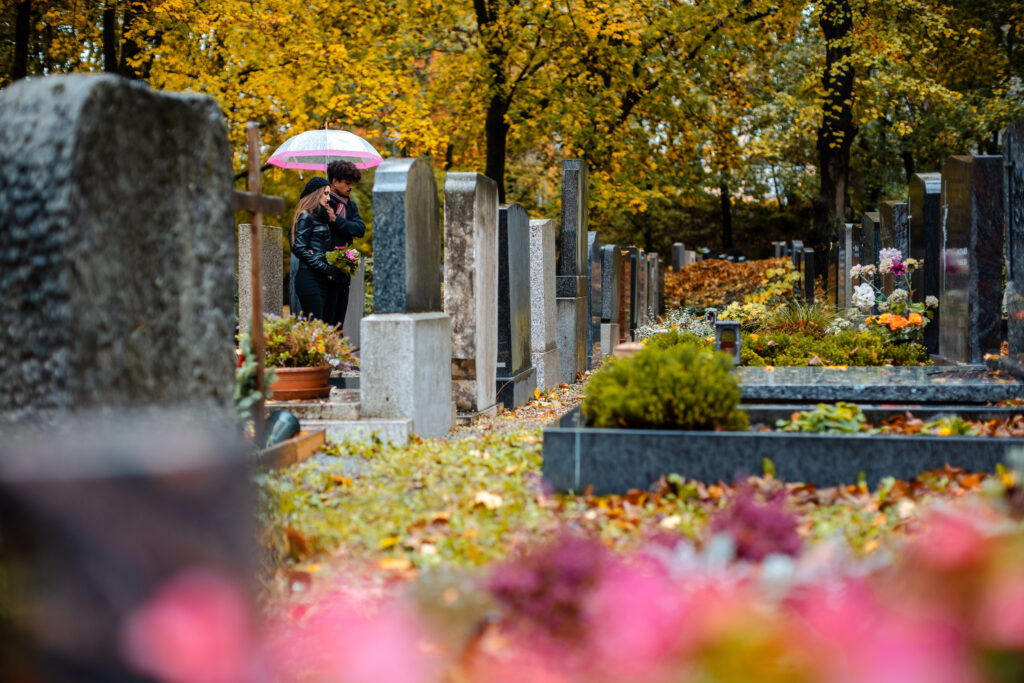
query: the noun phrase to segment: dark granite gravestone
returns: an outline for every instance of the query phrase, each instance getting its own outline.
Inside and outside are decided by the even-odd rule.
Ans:
[[[672,244],[672,267],[674,272],[678,272],[685,265],[686,261],[685,251],[686,251],[684,243],[677,242]]]
[[[440,311],[442,307],[440,282],[441,264],[441,235],[436,187],[430,164],[424,159],[391,158],[386,160],[376,169],[373,190],[374,314]]]
[[[864,266],[869,265],[878,266],[879,260],[879,252],[883,246],[881,234],[881,220],[879,212],[866,212],[863,216],[862,221],[860,247],[860,263]],[[881,287],[881,276],[877,272],[872,281],[876,287]]]
[[[586,250],[586,237],[589,219],[588,195],[589,191],[588,168],[585,160],[563,160],[562,169],[560,247],[556,286],[557,334],[563,382],[574,382],[578,373],[584,372],[588,366],[587,344],[590,313],[587,286],[588,258]]]
[[[1024,119],[1010,126],[1004,133],[1005,181],[1005,208],[1007,241],[1006,250],[1006,263],[1009,361],[1017,376],[1024,375]]]
[[[588,368],[593,368],[596,360],[593,347],[600,341],[602,279],[601,274],[601,249],[597,231],[589,231],[587,235],[588,267],[588,295],[590,303],[590,320],[587,353]]]
[[[531,400],[536,383],[536,375],[532,363],[530,348],[531,323],[530,276],[530,233],[529,218],[525,209],[519,204],[500,205],[498,213],[498,344],[497,367],[497,400],[508,409],[513,409]]]
[[[845,224],[844,228],[840,235],[838,251],[837,276],[837,293],[838,301],[837,306],[841,309],[850,308],[852,304],[852,279],[849,275],[853,265],[853,250],[854,224]]]
[[[828,244],[827,257],[826,294],[826,301],[833,306],[838,306],[840,289],[839,288],[838,274],[839,266],[839,245],[838,241],[833,241]]]
[[[803,245],[803,240],[792,240],[792,254],[791,252],[794,267],[799,271],[802,267]]]
[[[498,202],[497,184],[491,179],[477,173],[449,173],[445,178],[444,197],[445,242],[444,289],[445,312],[452,318],[452,394],[458,410],[470,415],[489,410],[496,403],[497,305],[498,297],[497,232]]]
[[[904,258],[909,258],[909,237],[908,204],[900,202],[888,201],[883,203],[880,213],[881,223],[881,233],[884,247],[898,249]],[[896,286],[896,277],[890,274],[883,277],[883,286],[886,293],[891,293]]]
[[[814,293],[816,276],[815,267],[815,253],[813,249],[804,248],[802,256],[803,264],[803,274],[804,298],[807,303],[814,303]]]
[[[910,227],[910,257],[923,262],[923,266],[912,274],[911,283],[914,292],[913,301],[924,302],[928,296],[938,297],[940,293],[941,271],[941,179],[941,173],[921,173],[912,175],[909,186],[908,219]],[[931,354],[939,353],[939,330],[941,318],[940,311],[935,308],[933,320],[925,327],[923,343]]]
[[[620,297],[619,312],[619,338],[621,344],[632,340],[632,298],[633,294],[632,255],[626,250],[620,250],[619,254],[621,265],[619,299]]]
[[[619,327],[622,273],[622,262],[621,253],[617,245],[606,245],[601,248],[602,263],[601,274],[602,279],[601,294],[601,356],[609,356],[620,341]]]
[[[947,160],[942,173],[942,209],[943,223],[942,280],[940,301],[939,354],[947,359],[962,362],[981,363],[985,353],[998,353],[1001,341],[1001,316],[1003,261],[1003,158],[999,156],[957,156]]]
[[[66,411],[101,407],[162,406],[198,404],[232,412],[234,314],[231,295],[236,261],[233,213],[231,151],[222,112],[213,98],[156,91],[141,83],[107,75],[68,75],[21,80],[0,91],[0,313],[0,423],[27,420],[60,420]]]
[[[641,275],[640,264],[640,257],[641,251],[638,247],[630,246],[625,250],[629,254],[630,262],[630,306],[629,308],[631,317],[630,322],[630,335],[633,336],[637,327],[640,326],[641,314],[640,308],[641,304],[639,299],[640,291],[640,279]]]

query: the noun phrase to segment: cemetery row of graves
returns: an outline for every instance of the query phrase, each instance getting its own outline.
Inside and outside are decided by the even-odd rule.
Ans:
[[[292,467],[254,472],[259,460],[240,437],[233,397],[236,365],[232,277],[236,267],[230,152],[222,114],[208,97],[159,93],[112,77],[66,76],[18,82],[0,93],[0,380],[3,563],[0,677],[5,679],[163,680],[625,680],[1018,680],[1024,667],[1024,545],[1021,485],[1017,312],[1022,166],[1004,164],[1005,183],[977,170],[943,173],[941,185],[938,259],[916,259],[913,226],[906,251],[878,230],[876,258],[852,226],[821,261],[835,277],[814,277],[818,263],[794,243],[767,261],[713,262],[680,252],[671,270],[629,245],[601,245],[587,221],[587,165],[565,161],[560,221],[531,219],[520,205],[498,206],[494,183],[477,173],[450,173],[439,191],[427,160],[389,159],[377,169],[373,191],[374,312],[359,322],[359,379],[319,400],[274,401],[331,438],[320,454]],[[940,262],[937,308],[884,279],[924,274]],[[1007,354],[986,333],[1000,326],[1002,287],[977,287],[1007,263]],[[1002,205],[1007,239],[993,248],[980,220]],[[939,330],[937,353],[919,350],[910,327]],[[1012,130],[1005,158],[1021,154]]]

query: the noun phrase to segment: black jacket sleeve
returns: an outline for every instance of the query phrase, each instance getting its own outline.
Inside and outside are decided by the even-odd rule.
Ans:
[[[347,203],[345,218],[338,217],[335,221],[332,227],[339,235],[344,237],[347,244],[351,243],[352,239],[364,236],[366,228],[355,201],[350,198]]]
[[[315,238],[314,231],[319,222],[310,213],[303,213],[300,217],[295,229],[295,237],[291,246],[291,251],[308,268],[314,272],[327,277],[343,274],[341,270],[328,263],[326,259],[324,240]]]

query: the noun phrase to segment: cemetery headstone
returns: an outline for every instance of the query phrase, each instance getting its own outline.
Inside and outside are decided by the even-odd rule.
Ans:
[[[947,359],[963,362],[980,363],[985,353],[998,353],[1001,341],[1001,316],[1003,261],[1003,156],[955,156],[946,161],[942,175],[942,232],[944,239],[942,254],[942,282],[940,299],[939,354]]]
[[[558,386],[561,381],[561,367],[556,337],[555,256],[555,242],[556,234],[554,221],[547,219],[530,220],[530,240],[531,360],[536,371],[537,387],[543,390]]]
[[[910,256],[923,262],[923,267],[913,273],[911,279],[915,302],[924,302],[928,296],[938,297],[940,293],[941,277],[941,245],[942,237],[941,214],[941,173],[918,173],[911,177],[909,190]],[[941,311],[935,308],[933,320],[926,326],[924,333],[924,344],[930,354],[939,353],[939,331],[941,319]]]
[[[829,242],[827,254],[826,296],[829,304],[838,307],[840,302],[840,286],[838,278],[838,273],[840,266],[839,241]]]
[[[601,271],[602,279],[601,338],[601,356],[610,356],[620,341],[619,329],[622,273],[622,262],[621,253],[617,245],[607,245],[601,248],[602,260],[602,267]]]
[[[1007,242],[1006,249],[1006,263],[1009,360],[1019,376],[1024,365],[1024,120],[1020,120],[1008,128],[1004,133],[1005,183],[1006,205],[1005,209]]]
[[[588,287],[590,306],[590,321],[587,353],[588,357],[588,368],[593,368],[596,360],[593,347],[600,342],[601,306],[601,256],[599,239],[597,231],[589,231],[587,235],[588,269]]]
[[[587,344],[590,313],[587,298],[587,269],[586,236],[588,225],[588,197],[589,189],[588,168],[585,160],[563,160],[559,269],[556,283],[557,329],[560,360],[562,367],[562,381],[574,383],[577,375],[587,369]]]
[[[672,267],[674,272],[678,272],[686,263],[686,251],[684,243],[677,242],[672,244]]]
[[[853,242],[854,224],[845,224],[844,229],[840,236],[838,251],[837,294],[839,298],[837,306],[841,309],[851,308],[852,303],[852,279],[849,274],[853,264]]]
[[[620,343],[626,343],[632,341],[632,322],[633,318],[632,311],[633,283],[632,254],[627,250],[620,251],[621,268],[619,321]]]
[[[642,325],[642,317],[641,284],[641,275],[640,260],[641,250],[637,247],[631,246],[626,249],[630,258],[630,311],[631,315],[630,326],[630,334],[631,338],[635,339],[635,330]]]
[[[649,320],[649,324],[656,324],[658,317],[658,287],[657,264],[657,255],[652,253],[647,255],[647,270],[648,276],[647,297],[647,301]]]
[[[879,260],[878,255],[882,247],[881,226],[881,218],[879,212],[865,212],[862,218],[861,238],[860,243],[860,265],[872,265],[877,267]],[[881,287],[881,276],[876,273],[873,282],[877,287]]]
[[[804,248],[802,256],[803,264],[803,276],[804,298],[807,303],[814,303],[814,293],[816,273],[815,270],[815,253],[813,249]]]
[[[412,432],[425,437],[443,436],[450,430],[454,416],[452,397],[452,330],[450,316],[440,311],[440,254],[441,236],[436,184],[429,163],[424,159],[389,158],[376,169],[373,192],[374,313],[361,321],[360,392],[360,414],[362,418],[412,420]]]
[[[282,231],[281,227],[263,226],[263,295],[262,299],[264,313],[280,316],[283,312],[283,268]],[[250,266],[251,260],[251,232],[249,224],[240,224],[238,231],[238,323],[240,331],[247,330],[251,327],[252,313],[252,274]]]
[[[803,249],[803,240],[792,240],[792,258],[794,267],[798,270],[802,269]]]
[[[236,257],[233,220],[231,152],[223,116],[215,100],[203,96],[157,92],[143,84],[105,75],[70,75],[21,80],[0,91],[0,288],[5,293],[0,299],[0,422],[59,418],[65,411],[92,408],[202,404],[214,410],[232,410],[234,313],[231,298]]]
[[[526,210],[519,204],[499,205],[498,216],[498,307],[497,400],[509,410],[529,402],[537,385],[536,373],[532,365],[531,353],[530,238],[530,222]]]
[[[446,175],[444,194],[444,289],[445,311],[451,318],[452,332],[452,391],[457,410],[464,414],[473,415],[493,410],[496,405],[496,372],[498,341],[497,291],[498,275],[498,199],[497,184],[491,179],[477,173],[451,172]]]
[[[354,349],[360,349],[360,334],[361,322],[364,316],[365,302],[365,259],[360,259],[358,269],[351,277],[344,327],[344,333],[351,343]]]

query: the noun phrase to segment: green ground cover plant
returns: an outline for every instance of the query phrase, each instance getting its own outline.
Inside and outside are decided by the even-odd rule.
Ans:
[[[835,334],[818,338],[810,334],[785,332],[757,333],[744,333],[741,351],[742,364],[749,366],[900,366],[930,364],[926,348],[916,343],[895,344],[873,333],[842,330]]]

